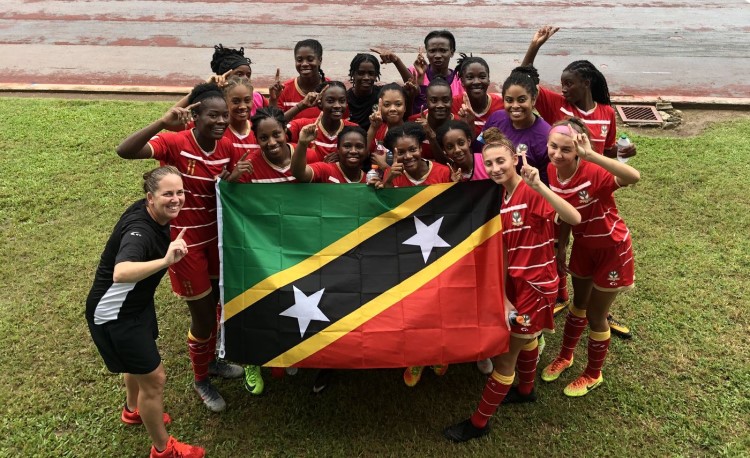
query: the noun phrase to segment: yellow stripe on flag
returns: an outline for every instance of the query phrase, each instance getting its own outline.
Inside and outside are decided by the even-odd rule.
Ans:
[[[224,311],[224,319],[227,320],[282,287],[287,285],[316,271],[362,243],[364,241],[399,221],[452,187],[456,183],[446,183],[427,186],[420,192],[396,207],[372,219],[355,230],[324,248],[317,253],[287,269],[278,272],[266,278],[225,304]]]
[[[265,364],[271,367],[286,367],[297,363],[318,352],[379,314],[391,306],[419,289],[442,273],[487,240],[501,232],[501,216],[497,215],[475,231],[463,241],[433,263],[362,306],[350,314],[333,323],[324,330],[311,337]]]

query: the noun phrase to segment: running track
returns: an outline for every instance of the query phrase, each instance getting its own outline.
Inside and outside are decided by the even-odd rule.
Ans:
[[[602,2],[552,0],[490,1],[468,0],[366,0],[342,2],[275,0],[257,2],[208,0],[74,1],[26,0],[0,0],[0,85],[65,84],[69,85],[190,86],[208,76],[213,44],[244,46],[252,61],[255,87],[267,87],[277,66],[285,77],[295,76],[291,47],[300,39],[315,37],[324,45],[323,69],[330,78],[345,80],[352,55],[377,45],[393,48],[406,62],[412,62],[425,34],[435,28],[448,28],[457,36],[458,50],[487,58],[494,81],[501,81],[522,57],[533,33],[539,25],[554,24],[562,28],[542,49],[536,61],[544,84],[557,86],[561,69],[574,59],[590,59],[605,73],[613,95],[731,98],[750,98],[750,0],[625,0]],[[384,67],[384,81],[399,79],[392,66]]]

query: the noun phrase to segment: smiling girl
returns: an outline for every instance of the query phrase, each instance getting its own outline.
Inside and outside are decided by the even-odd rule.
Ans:
[[[322,113],[316,118],[298,118],[291,121],[288,125],[291,141],[296,142],[300,136],[300,132],[304,126],[312,124],[316,125],[316,137],[311,144],[312,148],[317,154],[317,160],[311,162],[325,161],[334,162],[338,159],[337,148],[337,140],[339,134],[345,126],[356,126],[357,124],[343,118],[347,110],[347,100],[346,89],[343,83],[336,81],[327,81],[318,88],[319,100],[318,105]]]
[[[425,138],[422,142],[422,157],[429,159],[433,159],[442,163],[447,162],[437,140],[435,132],[445,123],[453,118],[452,109],[452,100],[451,87],[446,80],[436,77],[430,82],[426,92],[427,98],[427,108],[419,113],[411,116],[408,121],[413,121],[421,125],[425,133]]]
[[[553,245],[554,221],[557,217],[572,224],[579,224],[581,216],[574,207],[555,194],[540,180],[538,171],[521,156],[522,174],[517,174],[516,165],[519,160],[512,143],[495,128],[486,130],[486,144],[482,153],[484,166],[491,179],[504,188],[500,212],[503,230],[503,253],[505,270],[506,314],[514,310],[529,317],[525,323],[511,323],[509,351],[493,358],[494,370],[486,383],[479,406],[470,418],[445,429],[443,434],[451,441],[462,442],[485,435],[490,431],[488,422],[501,403],[535,402],[534,381],[538,356],[537,338],[543,331],[554,329],[553,308],[557,287],[557,275]],[[519,381],[518,387],[511,388],[517,370]]]
[[[460,79],[465,94],[453,94],[452,111],[454,116],[465,117],[468,123],[473,125],[473,139],[480,134],[491,115],[496,112],[503,109],[503,99],[500,94],[487,92],[490,84],[490,73],[488,63],[481,57],[466,56],[462,53],[462,58],[458,62],[456,70]],[[481,144],[475,144],[476,151],[481,150]]]
[[[384,170],[391,165],[386,162],[385,156],[388,151],[382,142],[390,128],[403,125],[407,106],[406,95],[402,87],[396,83],[385,84],[380,90],[378,106],[370,116],[370,126],[367,132],[367,141],[373,162],[377,163],[382,170]]]
[[[436,134],[438,142],[447,158],[454,177],[454,181],[467,181],[488,179],[489,177],[484,166],[481,153],[472,153],[471,147],[474,131],[469,125],[462,121],[451,120],[439,128]]]
[[[394,152],[393,165],[387,169],[382,183],[383,187],[402,187],[446,183],[451,182],[451,172],[447,166],[424,159],[421,154],[421,146],[425,138],[424,130],[418,123],[408,122],[389,130],[385,137],[384,143],[386,148]]]
[[[315,118],[321,113],[317,103],[317,94],[316,89],[326,80],[325,75],[321,68],[323,53],[323,46],[315,39],[306,39],[296,43],[294,50],[295,67],[299,76],[288,80],[282,84],[278,82],[269,89],[272,99],[276,98],[278,106],[283,110],[287,121],[297,118]]]
[[[516,148],[521,144],[527,145],[526,157],[529,165],[538,169],[542,183],[548,184],[547,167],[549,160],[547,153],[547,141],[550,125],[533,111],[537,95],[538,74],[532,66],[515,68],[502,86],[502,95],[504,110],[496,112],[490,116],[485,125],[485,130],[493,127],[498,128],[502,134],[510,140]],[[522,166],[519,162],[517,169],[519,173]]]
[[[603,382],[601,369],[607,354],[610,341],[610,328],[607,318],[610,307],[619,293],[634,288],[634,264],[630,232],[618,212],[613,193],[618,189],[639,182],[640,173],[630,166],[597,153],[591,145],[585,124],[576,117],[556,124],[549,133],[548,152],[551,162],[548,168],[551,189],[580,211],[582,218],[581,224],[561,225],[557,258],[560,265],[564,266],[568,241],[571,229],[574,237],[568,269],[571,274],[573,287],[573,304],[569,307],[561,349],[558,357],[542,372],[542,380],[549,382],[556,380],[573,362],[573,352],[587,323],[590,329],[588,341],[588,362],[584,373],[564,388],[565,395],[573,397],[583,396]]]
[[[186,195],[184,208],[171,222],[172,235],[176,237],[184,228],[189,229],[184,238],[190,253],[180,262],[170,267],[169,273],[174,293],[186,300],[191,316],[191,323],[188,335],[188,347],[194,375],[194,388],[210,411],[219,412],[226,408],[225,401],[210,381],[209,376],[214,375],[234,378],[242,375],[242,367],[215,361],[216,331],[216,308],[219,301],[219,259],[214,178],[223,174],[242,153],[224,135],[229,123],[229,112],[224,96],[216,84],[204,83],[196,86],[191,93],[186,108],[173,107],[160,119],[126,138],[117,148],[117,154],[126,159],[157,159],[163,164],[175,166],[182,174]],[[194,122],[195,128],[178,132],[161,132],[164,128],[185,125],[191,117]]]

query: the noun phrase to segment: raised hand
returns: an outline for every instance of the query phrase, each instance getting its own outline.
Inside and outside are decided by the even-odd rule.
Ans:
[[[421,83],[427,70],[428,62],[424,56],[424,47],[420,46],[418,50],[418,55],[414,63],[414,67],[417,74],[417,81]]]
[[[201,104],[201,102],[197,102],[186,107],[179,107],[173,106],[163,115],[161,119],[164,124],[168,126],[179,126],[187,124],[192,118],[192,110]]]
[[[451,164],[449,163],[448,165],[451,171],[451,180],[454,182],[459,182],[463,181],[463,177],[462,170],[459,166],[455,171],[453,168]]]
[[[183,239],[183,237],[187,229],[188,228],[183,228],[174,241],[171,242],[169,246],[166,254],[164,258],[165,262],[170,266],[179,261],[188,253],[188,248],[186,243]]]
[[[463,103],[461,107],[458,112],[458,116],[466,122],[469,126],[473,126],[478,116],[472,107],[467,93],[463,93]]]
[[[589,156],[589,154],[596,154],[592,149],[589,139],[587,135],[578,133],[573,137],[573,141],[577,156],[582,159],[586,160]]]
[[[300,130],[298,143],[308,144],[314,141],[317,135],[317,123],[312,123],[314,124],[309,124],[305,126]]]
[[[273,85],[268,88],[269,94],[269,102],[275,102],[277,101],[280,95],[283,90],[283,86],[280,80],[280,69],[277,67]],[[273,103],[271,103],[271,105],[276,105]]]
[[[397,149],[394,153],[393,162],[390,168],[388,173],[388,177],[383,181],[378,182],[375,186],[377,189],[381,189],[390,186],[393,179],[403,174],[404,168],[403,164],[399,162],[398,158],[398,154]]]
[[[546,25],[539,28],[535,34],[532,39],[531,44],[536,47],[540,47],[551,37],[559,30],[559,27],[555,27]]]
[[[320,107],[320,104],[323,99],[324,95],[328,89],[329,89],[330,85],[327,85],[323,87],[323,89],[319,92],[321,93],[317,93],[314,101],[314,105],[312,106],[319,107]]]
[[[428,139],[435,139],[436,135],[434,131],[429,124],[425,110],[421,110],[419,118],[415,120],[422,128],[426,135]]]
[[[373,111],[369,118],[371,126],[373,126],[376,132],[382,126],[383,120],[383,115],[382,113],[383,109],[383,105],[382,98],[379,98],[377,107],[373,107]]]
[[[242,156],[237,163],[232,171],[229,175],[225,177],[220,177],[229,181],[236,181],[245,173],[252,174],[254,170],[253,166],[251,161],[246,160],[246,159],[250,152],[248,149]]]
[[[413,75],[404,83],[403,88],[406,94],[407,98],[411,98],[414,99],[420,92],[419,86],[417,83],[417,77]]]
[[[221,75],[213,75],[206,81],[209,82],[213,82],[217,84],[220,88],[223,88],[227,83],[227,79],[229,78],[229,74],[234,70],[231,69]]]
[[[370,52],[371,51],[379,55],[382,64],[394,63],[400,60],[400,59],[395,53],[388,49],[384,48],[370,48]]]

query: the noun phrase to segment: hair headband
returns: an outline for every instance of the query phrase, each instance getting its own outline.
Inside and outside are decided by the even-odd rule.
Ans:
[[[573,129],[571,128],[569,124],[561,124],[554,127],[550,130],[550,135],[554,133],[559,133],[569,137],[573,137],[574,135]]]

